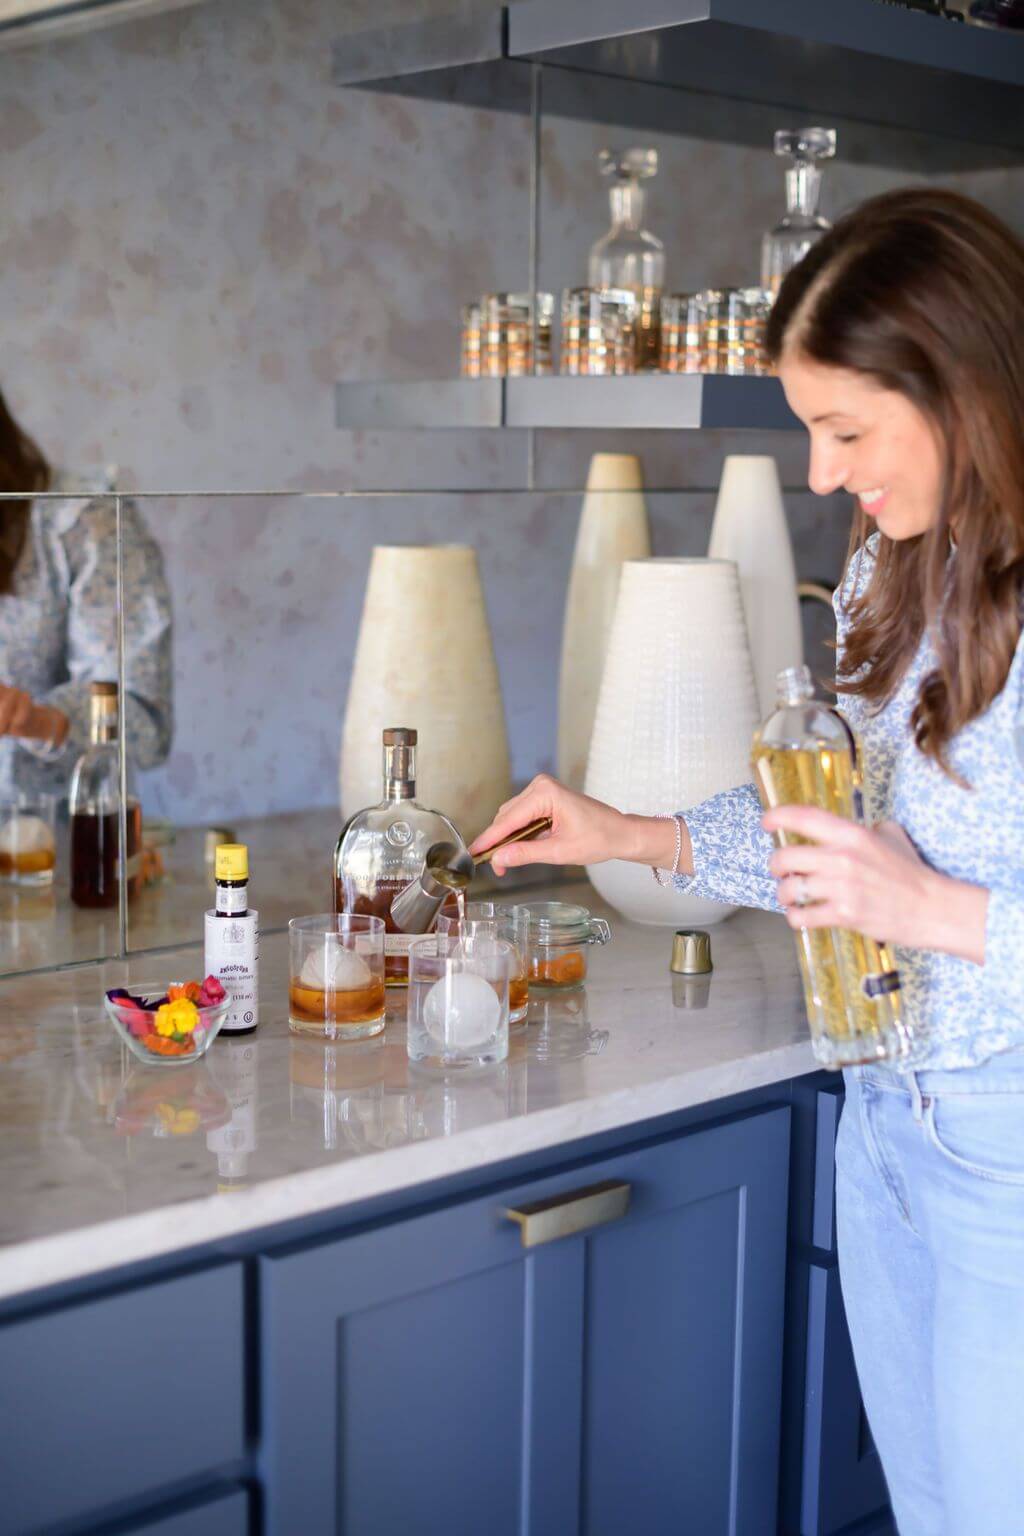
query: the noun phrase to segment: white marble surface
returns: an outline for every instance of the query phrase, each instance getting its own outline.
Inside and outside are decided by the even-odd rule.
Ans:
[[[575,895],[612,922],[613,942],[593,951],[586,989],[532,1000],[529,1025],[513,1034],[509,1062],[472,1077],[426,1078],[408,1067],[404,1038],[404,992],[394,995],[385,1036],[363,1044],[326,1045],[288,1035],[285,937],[266,938],[261,959],[261,1026],[255,1037],[217,1041],[205,1061],[171,1069],[145,1067],[126,1054],[101,1011],[103,989],[126,982],[197,974],[201,953],[194,949],[0,982],[0,1296],[6,1296],[418,1185],[812,1071],[793,943],[781,917],[744,911],[712,931],[715,971],[709,984],[673,978],[668,969],[672,930],[631,926],[603,907],[590,887],[579,886]]]

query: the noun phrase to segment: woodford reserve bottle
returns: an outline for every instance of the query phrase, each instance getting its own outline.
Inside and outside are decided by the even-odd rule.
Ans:
[[[118,688],[115,682],[93,682],[90,687],[90,744],[73,769],[69,791],[71,901],[86,908],[114,908],[118,907],[119,830],[121,791],[118,752]],[[126,852],[127,892],[129,900],[137,894],[140,882],[142,815],[138,798],[134,794],[129,770],[126,810],[127,847]]]
[[[377,915],[385,920],[385,979],[388,986],[405,986],[408,978],[408,948],[420,935],[400,932],[392,919],[391,906],[394,897],[422,874],[428,850],[436,843],[452,843],[461,848],[462,840],[452,823],[440,813],[423,807],[415,798],[417,731],[407,728],[388,728],[383,731],[383,798],[378,805],[356,812],[344,826],[334,852],[335,911]]]

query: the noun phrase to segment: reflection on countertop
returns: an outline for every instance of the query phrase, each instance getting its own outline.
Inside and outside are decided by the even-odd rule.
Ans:
[[[485,1070],[435,1077],[409,1064],[405,1047],[404,991],[391,996],[385,1035],[365,1042],[331,1043],[290,1036],[287,1025],[287,942],[283,933],[267,937],[262,945],[260,1027],[255,1036],[217,1040],[207,1058],[187,1066],[147,1067],[128,1058],[101,1010],[102,991],[153,974],[154,956],[0,981],[0,1296],[405,1189],[813,1071],[791,936],[781,917],[742,912],[714,930],[715,972],[696,989],[668,971],[672,929],[628,925],[583,885],[558,894],[581,900],[612,923],[613,942],[594,952],[586,989],[532,996],[528,1022],[512,1031],[508,1061]],[[194,966],[195,951],[160,955],[157,968],[169,976]]]

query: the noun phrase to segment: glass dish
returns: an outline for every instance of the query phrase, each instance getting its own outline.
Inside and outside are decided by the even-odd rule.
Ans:
[[[106,995],[104,999],[105,1010],[119,1036],[135,1057],[149,1065],[170,1066],[193,1062],[203,1056],[216,1037],[230,1008],[230,998],[226,997],[215,1005],[196,1007],[197,1017],[188,1048],[171,1048],[183,1044],[159,1034],[156,1027],[156,1016],[159,1005],[167,1000],[169,987],[165,984],[131,983],[131,998],[126,995],[123,1000]],[[165,1041],[160,1047],[146,1043],[151,1040]],[[183,985],[172,981],[169,986]]]
[[[580,986],[587,980],[587,946],[607,943],[612,934],[605,919],[593,917],[584,906],[559,902],[523,903],[529,918],[528,949],[529,988],[550,988],[567,989]]]

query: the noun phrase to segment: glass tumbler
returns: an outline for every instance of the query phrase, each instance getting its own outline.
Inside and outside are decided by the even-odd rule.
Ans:
[[[52,884],[56,859],[56,837],[55,833],[56,797],[49,794],[29,794],[16,792],[0,798],[0,882],[16,885],[39,886]]]
[[[703,310],[697,294],[677,294],[663,297],[661,304],[661,372],[699,374],[701,370],[703,335]]]
[[[410,1062],[444,1070],[486,1066],[507,1059],[509,1028],[509,979],[518,962],[512,943],[483,933],[468,939],[438,932],[412,944],[409,954],[408,1013],[407,1048]]]
[[[481,329],[482,325],[480,300],[462,306],[461,320],[460,372],[463,377],[479,378],[481,373]]]
[[[702,343],[700,372],[707,374],[723,373],[727,371],[727,329],[729,290],[707,289],[695,295],[702,313]]]
[[[638,306],[636,295],[629,290],[582,288],[565,289],[562,295],[560,372],[564,375],[618,375],[635,373]]]
[[[289,989],[289,1023],[294,1032],[334,1040],[367,1038],[381,1033],[385,1027],[384,919],[369,915],[345,913],[325,913],[289,921],[290,984]]]
[[[764,343],[771,298],[767,290],[754,287],[729,291],[726,300],[726,372],[731,375],[764,375],[769,371]]]
[[[524,907],[483,900],[466,903],[464,919],[442,913],[436,921],[437,931],[463,940],[470,944],[480,936],[504,939],[513,946],[515,963],[509,982],[509,1022],[514,1025],[524,1022],[528,1013],[528,949],[529,915]]]
[[[479,377],[509,377],[551,373],[551,332],[554,302],[552,293],[537,293],[537,366],[533,367],[533,296],[528,293],[501,293],[484,294],[479,302],[480,324],[480,358]]]

